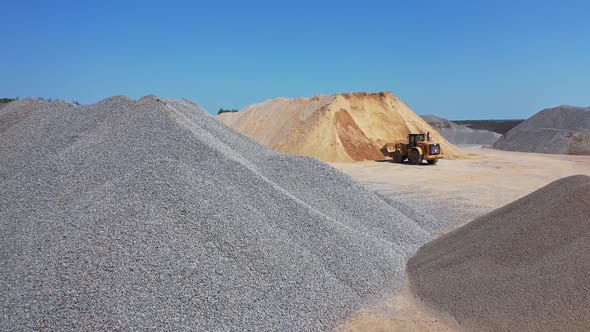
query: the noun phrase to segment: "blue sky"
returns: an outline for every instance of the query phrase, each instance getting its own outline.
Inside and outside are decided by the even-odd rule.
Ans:
[[[3,2],[0,20],[3,44],[0,54],[0,97],[43,96],[90,103],[117,94],[125,94],[135,98],[151,93],[166,97],[191,99],[214,113],[219,108],[237,108],[276,97],[293,97],[354,91],[393,91],[420,114],[434,114],[453,119],[502,118],[525,118],[544,108],[564,104],[590,106],[590,1],[442,1],[168,1],[21,1]]]

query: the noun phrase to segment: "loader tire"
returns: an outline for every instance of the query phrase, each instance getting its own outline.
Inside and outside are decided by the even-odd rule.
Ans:
[[[438,161],[438,159],[434,159],[432,160],[427,160],[428,164],[431,165],[435,165]]]
[[[402,163],[403,161],[403,157],[400,151],[398,150],[397,150],[393,153],[392,158],[392,162],[395,163]]]
[[[423,160],[423,156],[416,150],[414,150],[410,152],[409,156],[409,160],[410,164],[414,165],[418,165],[422,163]]]

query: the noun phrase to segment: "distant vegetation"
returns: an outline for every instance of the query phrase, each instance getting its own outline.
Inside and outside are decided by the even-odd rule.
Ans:
[[[0,104],[3,104],[8,103],[15,100],[14,98],[0,98]],[[18,99],[17,97],[16,99]]]
[[[0,104],[5,104],[19,99],[19,97],[15,97],[17,98],[0,98]],[[50,98],[38,97],[39,100],[50,102],[54,101],[56,99]],[[81,105],[78,101],[74,100],[72,100],[72,103],[76,105]],[[233,109],[232,111],[234,111]]]
[[[46,102],[51,102],[56,100],[58,99],[50,98],[38,97],[39,100],[48,101]],[[78,101],[74,100],[72,100],[71,103],[79,106],[81,105]]]
[[[234,113],[239,111],[235,109],[226,109],[220,108],[218,112],[218,115],[224,113]]]

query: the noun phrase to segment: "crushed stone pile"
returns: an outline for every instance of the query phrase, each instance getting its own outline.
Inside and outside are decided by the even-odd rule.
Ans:
[[[590,107],[560,106],[541,111],[508,132],[494,144],[494,148],[503,150],[529,152],[557,154],[586,155],[590,155]]]
[[[430,132],[435,140],[439,141],[444,154],[449,158],[465,158],[466,154],[450,143],[433,128],[409,108],[409,106],[390,92],[370,93],[359,92],[330,95],[317,95],[311,98],[297,98],[293,99],[277,98],[247,107],[236,113],[225,113],[216,117],[222,122],[260,143],[277,151],[312,157],[327,162],[345,162],[384,159],[380,150],[384,144],[406,141],[409,133]]]
[[[471,129],[484,130],[490,131],[498,133],[502,135],[515,127],[526,120],[522,119],[495,119],[493,120],[454,120],[453,123],[466,126]]]
[[[463,125],[457,124],[446,119],[434,116],[435,115],[422,115],[421,117],[430,125],[434,128],[446,139],[452,144],[475,145],[493,145],[502,135],[498,133],[487,130],[481,130],[473,129]]]
[[[120,95],[90,105],[78,106],[60,101],[50,103],[33,99],[20,99],[0,110],[0,326],[8,330],[154,330],[255,331],[330,330],[370,297],[402,283],[405,262],[431,235],[407,215],[414,213],[374,193],[333,168],[314,159],[280,154],[260,145],[225,126],[192,102],[147,96],[136,101]]]
[[[590,325],[590,203],[590,177],[579,175],[558,180],[523,198],[485,215],[462,227],[427,244],[407,264],[412,288],[419,299],[439,310],[452,315],[466,330],[483,331],[586,331]]]

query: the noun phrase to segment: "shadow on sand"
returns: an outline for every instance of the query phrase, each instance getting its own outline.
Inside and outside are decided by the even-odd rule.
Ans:
[[[402,161],[401,165],[408,166],[414,166],[412,167],[421,166],[436,166],[436,163],[435,165],[431,165],[425,162],[422,163],[418,165],[414,165],[410,164],[407,160],[403,162]],[[385,163],[393,163],[392,160],[393,159],[380,159],[378,160],[374,160],[374,162]]]

